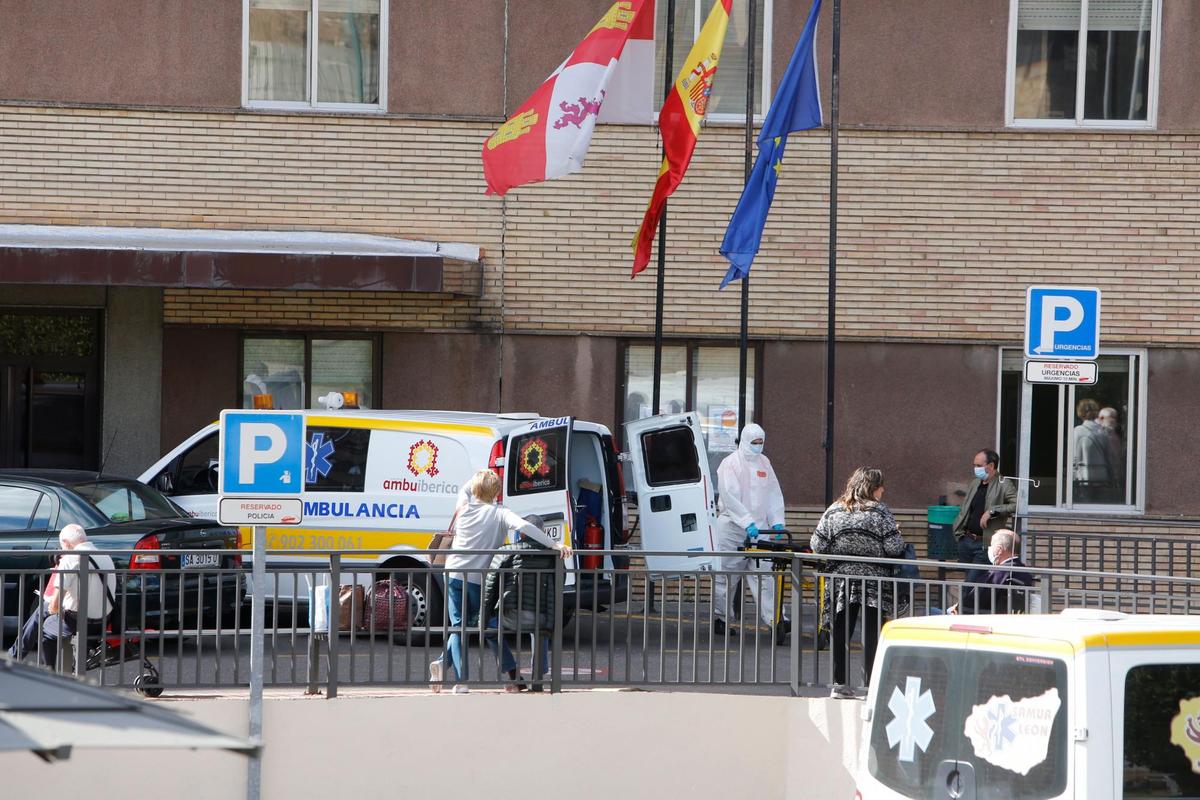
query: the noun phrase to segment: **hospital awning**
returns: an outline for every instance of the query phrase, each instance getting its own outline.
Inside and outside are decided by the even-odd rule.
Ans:
[[[138,749],[181,748],[215,748],[252,755],[258,748],[248,741],[217,732],[177,713],[145,701],[137,700],[39,668],[0,657],[0,751],[27,750],[48,761],[68,758],[73,748]]]
[[[268,289],[421,292],[478,296],[482,293],[481,248],[467,244],[410,240],[370,234],[309,231],[226,230],[2,224],[0,228],[0,284],[58,284],[223,289]]]

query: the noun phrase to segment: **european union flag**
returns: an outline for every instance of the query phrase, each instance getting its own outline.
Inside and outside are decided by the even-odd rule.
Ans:
[[[731,263],[720,288],[747,276],[759,248],[764,227],[781,169],[787,134],[792,132],[820,127],[823,122],[817,76],[814,45],[821,0],[815,0],[811,11],[766,117],[758,139],[759,154],[727,229],[720,251]]]

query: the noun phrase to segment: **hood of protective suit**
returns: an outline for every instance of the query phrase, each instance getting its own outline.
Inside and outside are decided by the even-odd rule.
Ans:
[[[765,432],[761,426],[752,423],[743,427],[737,450],[722,461],[718,469],[717,480],[721,511],[743,528],[752,522],[762,528],[784,523],[784,503],[781,488],[769,460],[765,455],[752,453],[748,447],[753,439],[761,437],[765,440]]]
[[[750,448],[750,444],[754,439],[761,438],[765,441],[765,432],[762,427],[754,423],[750,423],[743,427],[739,440],[738,448],[738,452],[744,459],[751,460],[762,459],[764,455],[754,453]]]

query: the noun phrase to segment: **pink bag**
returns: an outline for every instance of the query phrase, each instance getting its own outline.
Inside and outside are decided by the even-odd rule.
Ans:
[[[378,631],[382,630],[403,631],[409,628],[409,597],[405,586],[402,582],[387,580],[379,580],[370,587],[365,611],[366,615],[365,624],[367,628]]]

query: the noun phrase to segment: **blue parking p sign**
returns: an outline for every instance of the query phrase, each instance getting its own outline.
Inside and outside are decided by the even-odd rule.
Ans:
[[[247,411],[225,410],[220,415],[220,464],[218,493],[222,495],[275,496],[298,496],[303,490],[305,416],[299,413],[270,411]]]
[[[1099,353],[1100,307],[1101,295],[1099,288],[1081,287],[1032,286],[1027,289],[1027,315],[1025,335],[1025,357],[1029,359],[1048,360],[1095,360]]]

